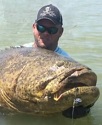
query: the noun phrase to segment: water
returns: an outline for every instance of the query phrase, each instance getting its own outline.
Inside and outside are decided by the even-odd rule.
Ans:
[[[39,8],[44,5],[47,4],[51,3],[59,7],[62,13],[64,20],[64,33],[60,40],[59,45],[69,53],[73,58],[82,63],[87,65],[95,71],[98,77],[98,80],[97,85],[100,89],[100,92],[102,92],[102,83],[101,85],[102,77],[102,24],[102,0],[90,0],[92,1],[87,0],[81,1],[83,0],[62,0],[57,0],[48,0],[44,1],[36,0],[17,0],[19,1],[13,0],[0,0],[0,49],[3,49],[7,47],[17,45],[21,45],[25,43],[33,42],[32,25],[34,21],[36,18],[36,14]],[[102,94],[100,94],[100,98],[99,99],[95,104],[88,116],[78,119],[73,120],[68,118],[63,117],[61,114],[56,114],[52,116],[46,117],[37,117],[25,115],[0,115],[0,125],[49,125],[63,125],[61,124],[68,125],[81,125],[79,124],[88,125],[102,125]]]

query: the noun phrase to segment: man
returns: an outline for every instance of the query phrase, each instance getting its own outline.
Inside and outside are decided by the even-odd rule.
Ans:
[[[47,49],[55,52],[65,57],[69,57],[71,58],[66,52],[59,47],[58,46],[58,42],[60,37],[62,36],[63,32],[63,26],[62,28],[63,22],[62,16],[61,14],[57,7],[56,7],[51,4],[49,5],[43,6],[39,11],[37,16],[37,20],[36,18],[34,25],[33,23],[33,31],[35,42],[33,43],[25,44],[22,46],[27,47],[39,47]],[[76,118],[81,117],[89,113],[90,109],[90,107],[86,108],[85,108],[81,106],[77,107],[73,108],[72,106],[71,108],[64,111],[63,110],[63,115],[67,117]],[[74,115],[73,112],[73,111],[74,111]],[[73,113],[73,116],[72,115]]]
[[[32,43],[22,45],[26,47],[31,47],[31,46],[35,47],[39,47],[54,51],[55,52],[63,56],[68,57],[70,56],[63,50],[59,47],[58,48],[58,43],[59,39],[63,33],[63,29],[62,24],[63,26],[63,21],[62,16],[58,8],[54,6],[51,4],[49,5],[43,6],[38,12],[37,19],[36,19],[34,24],[33,25],[33,32],[35,40],[35,41],[32,45]]]

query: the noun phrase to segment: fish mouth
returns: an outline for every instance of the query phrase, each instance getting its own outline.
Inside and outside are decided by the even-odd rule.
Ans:
[[[86,69],[82,69],[77,71],[76,71],[72,73],[69,77],[64,79],[64,81],[66,81],[68,82],[55,93],[54,94],[54,100],[57,101],[58,101],[62,98],[66,96],[68,96],[69,93],[73,95],[73,99],[74,98],[77,91],[77,90],[81,89],[83,93],[84,92],[85,94],[84,89],[86,90],[86,91],[90,89],[93,89],[94,86],[94,88],[96,92],[97,93],[93,93],[97,95],[94,96],[99,96],[99,91],[98,91],[96,86],[97,78],[96,74],[93,72],[91,71],[93,70]],[[80,94],[82,94],[81,91]]]
[[[83,87],[88,86],[86,84],[82,83],[70,83],[72,84],[68,85],[65,86],[55,93],[54,94],[54,99],[55,101],[59,101],[63,96],[72,90],[75,89],[75,91],[77,91],[79,87]]]

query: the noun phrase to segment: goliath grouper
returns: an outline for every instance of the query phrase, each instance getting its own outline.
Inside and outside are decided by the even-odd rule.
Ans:
[[[88,67],[77,62],[70,58],[65,58],[51,51],[43,49],[37,48],[36,49],[32,48],[16,48],[14,49],[10,49],[1,51],[0,54],[0,111],[8,113],[8,112],[17,113],[23,113],[37,115],[47,115],[59,112],[62,112],[73,107],[73,103],[76,99],[78,103],[76,103],[75,107],[79,107],[81,106],[84,108],[92,106],[97,100],[99,96],[99,90],[96,86],[97,78],[96,74],[89,68]]]

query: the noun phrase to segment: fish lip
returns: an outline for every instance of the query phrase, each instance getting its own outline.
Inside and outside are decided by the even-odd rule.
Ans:
[[[63,94],[71,90],[72,89],[80,87],[84,87],[88,85],[85,84],[83,83],[73,83],[66,85],[61,88],[55,93],[54,94],[54,100],[57,101],[63,96]]]
[[[83,86],[96,86],[97,80],[97,75],[91,70],[83,69],[83,71],[82,69],[80,73],[80,71],[76,71],[70,75],[68,79],[68,83],[72,83],[76,84],[80,83],[79,87],[80,85]]]
[[[80,99],[85,103],[81,103],[85,106],[89,106],[87,105],[92,104],[96,102],[96,101],[99,97],[100,93],[99,89],[95,86],[88,86],[90,87],[86,86],[84,89],[84,87],[78,87],[72,88],[72,90],[67,91],[69,90],[65,91],[59,95],[57,94],[55,94],[53,99],[55,100],[53,101],[59,101],[63,100],[64,101],[65,100],[64,97],[69,100],[72,101],[74,101],[74,99]],[[92,96],[91,100],[88,100],[90,95],[91,98]],[[90,94],[84,92],[87,91],[85,92],[89,91]],[[85,91],[81,91],[79,90],[84,90],[85,89]]]

